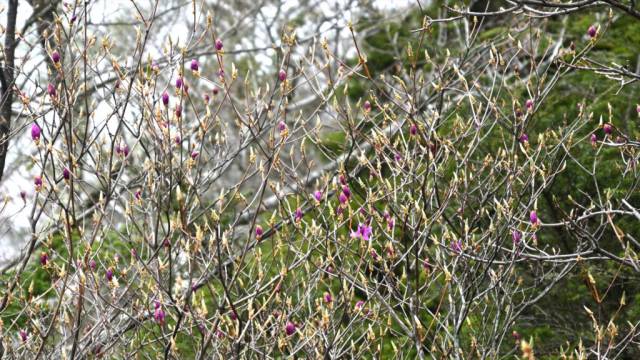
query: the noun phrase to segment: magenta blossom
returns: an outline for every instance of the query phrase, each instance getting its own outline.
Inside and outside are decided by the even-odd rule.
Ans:
[[[280,121],[278,125],[278,128],[281,133],[285,131],[287,128],[286,123],[284,121]]]
[[[223,49],[223,44],[221,40],[219,39],[218,38],[215,42],[215,47],[217,51],[219,51]]]
[[[176,80],[175,85],[176,89],[181,89],[183,87],[184,83],[182,77],[178,77]]]
[[[371,237],[372,233],[372,227],[365,224],[360,223],[358,226],[357,230],[351,232],[351,238],[361,238],[362,240],[369,241]]]
[[[34,180],[34,184],[37,190],[41,189],[43,185],[42,177],[38,176],[35,176]]]
[[[530,213],[530,220],[531,224],[536,225],[538,224],[539,220],[537,214],[538,213],[534,210],[533,209]]]
[[[303,213],[301,209],[302,208],[297,208],[294,215],[294,220],[297,222],[301,221],[302,217],[303,217]]]
[[[278,80],[279,78],[280,82],[284,82],[286,80],[287,76],[287,74],[285,70],[283,69],[281,69],[278,74]]]
[[[595,133],[593,134],[592,134],[590,138],[591,144],[594,148],[597,144],[597,137]]]
[[[462,251],[462,241],[460,240],[454,241],[456,240],[452,241],[451,240],[450,246],[451,250],[456,253],[461,253]]]
[[[182,113],[182,109],[181,105],[178,104],[175,109],[175,114],[177,118],[181,118]]]
[[[42,252],[40,256],[40,262],[42,266],[46,266],[48,262],[49,258],[48,254],[46,252]]]
[[[327,292],[325,292],[323,297],[325,302],[329,304],[332,303],[333,299],[331,293]]]
[[[195,160],[198,156],[199,154],[200,153],[194,150],[193,152],[192,150],[191,156],[192,160]]]
[[[41,134],[41,129],[38,124],[34,123],[31,128],[31,134],[32,140],[36,141],[36,142],[40,140]]]
[[[93,259],[92,258],[89,262],[89,266],[91,270],[95,270],[97,265],[95,260]]]
[[[257,241],[258,239],[259,241],[262,237],[264,232],[261,226],[260,225],[256,225],[255,233]]]
[[[165,321],[165,313],[159,305],[159,303],[156,303],[156,308],[154,314],[154,319],[158,324],[163,325]]]
[[[351,192],[350,189],[348,185],[343,185],[342,190],[342,194],[343,194],[348,198],[352,197],[351,196]]]
[[[354,307],[356,311],[360,311],[363,307],[365,302],[362,300],[360,300],[356,302],[355,307]]]
[[[608,123],[603,125],[603,130],[607,135],[611,135],[613,131],[613,128],[611,124]]]
[[[371,103],[367,100],[366,100],[363,105],[363,108],[365,112],[367,112],[371,111]]]
[[[588,29],[587,32],[588,36],[592,38],[596,37],[597,33],[597,29],[595,25],[591,25]]]
[[[289,321],[286,325],[285,328],[285,332],[287,336],[289,336],[293,335],[296,331],[296,326],[293,322]]]
[[[136,191],[134,195],[137,200],[141,200],[142,192],[142,191],[143,190],[140,189],[136,190]]]
[[[71,176],[71,173],[69,169],[65,167],[62,173],[64,180],[69,180]]]
[[[107,280],[107,281],[111,282],[113,279],[114,272],[113,271],[110,267],[109,269],[107,269],[105,276]]]
[[[526,144],[529,140],[529,138],[527,134],[525,133],[523,133],[519,138],[520,143]]]
[[[512,233],[512,238],[514,245],[518,245],[520,242],[522,238],[522,234],[520,231],[516,230],[515,229]]]
[[[58,51],[56,50],[54,50],[51,56],[52,61],[56,64],[60,62],[61,57]]]
[[[22,342],[26,342],[28,339],[28,334],[25,330],[21,330],[19,331],[19,335],[20,337]]]
[[[47,92],[51,97],[55,97],[57,93],[56,88],[52,83],[49,83],[47,86]]]
[[[199,64],[197,60],[192,58],[190,66],[191,70],[195,72],[199,71]]]
[[[314,192],[313,197],[314,197],[316,201],[320,202],[322,200],[323,196],[323,195],[322,191],[318,190]]]
[[[168,95],[167,91],[164,91],[162,95],[162,101],[164,106],[168,106],[169,102],[169,93]]]
[[[340,193],[339,198],[338,196],[340,204],[344,205],[345,204],[347,203],[348,199],[348,198],[344,193]]]
[[[414,136],[417,134],[418,130],[417,126],[415,124],[411,124],[410,129],[410,133],[413,137]]]
[[[527,99],[525,103],[525,108],[526,106],[527,110],[531,111],[533,109],[534,103],[532,99]]]

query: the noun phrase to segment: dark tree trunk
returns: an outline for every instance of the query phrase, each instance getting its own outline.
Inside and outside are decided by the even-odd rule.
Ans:
[[[4,62],[2,68],[0,80],[2,93],[0,100],[0,181],[4,174],[5,163],[6,159],[9,142],[9,136],[11,129],[11,122],[13,95],[14,81],[15,48],[16,44],[15,34],[16,30],[16,21],[18,4],[18,0],[8,0],[8,7],[4,51]]]

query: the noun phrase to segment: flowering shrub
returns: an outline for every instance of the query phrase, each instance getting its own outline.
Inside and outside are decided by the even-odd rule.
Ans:
[[[17,211],[1,210],[6,223],[28,218],[20,253],[3,265],[0,305],[2,353],[11,358],[153,358],[304,357],[497,358],[513,356],[617,357],[639,355],[638,291],[640,219],[637,73],[619,64],[629,61],[629,52],[606,48],[640,32],[639,11],[613,0],[606,11],[581,3],[512,2],[513,7],[495,9],[456,2],[410,5],[402,13],[341,1],[355,18],[348,22],[340,11],[302,37],[289,19],[278,30],[253,3],[240,17],[226,3],[219,15],[203,1],[174,6],[159,0],[127,4],[136,20],[123,26],[136,35],[132,42],[119,42],[94,21],[89,2],[54,3],[27,21],[22,35],[16,29],[17,0],[8,1],[2,88],[4,156],[16,163],[26,182],[2,175]],[[236,29],[264,25],[274,46],[251,48]],[[180,35],[161,33],[164,14],[187,16],[188,30]],[[42,59],[42,74],[30,73],[29,57]],[[281,7],[299,17],[321,9]]]

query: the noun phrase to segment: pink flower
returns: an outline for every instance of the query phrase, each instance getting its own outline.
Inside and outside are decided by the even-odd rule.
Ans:
[[[51,56],[52,61],[56,64],[60,62],[61,57],[58,51],[56,50],[54,50]]]
[[[356,302],[355,307],[354,307],[356,311],[360,311],[363,307],[365,302],[362,300],[360,300]]]
[[[62,174],[64,179],[65,180],[69,180],[71,175],[71,174],[69,169],[65,167],[63,170]]]
[[[19,335],[20,337],[22,342],[26,342],[28,339],[28,334],[25,330],[21,330],[19,331]]]
[[[260,225],[256,225],[255,233],[257,241],[261,239],[264,232],[263,231],[262,227]]]
[[[194,150],[193,152],[192,150],[191,156],[192,160],[195,160],[198,156],[199,154],[200,153]]]
[[[523,143],[524,144],[528,142],[529,138],[527,134],[525,133],[523,133],[519,138],[520,143]]]
[[[591,38],[593,38],[597,35],[597,31],[598,31],[595,25],[592,25],[588,28],[587,33]]]
[[[301,209],[302,208],[297,208],[295,212],[294,217],[295,221],[297,222],[301,221],[302,217],[303,217],[303,213]]]
[[[323,195],[322,191],[318,190],[316,191],[315,191],[313,195],[316,201],[320,202],[322,200],[323,196]]]
[[[281,69],[278,74],[278,80],[279,78],[280,82],[284,82],[286,80],[287,76],[287,74],[285,70],[283,69]]]
[[[611,135],[613,131],[613,128],[611,124],[608,123],[603,125],[603,130],[607,135]]]
[[[195,72],[199,71],[199,64],[197,60],[192,58],[190,66],[191,70]]]
[[[348,185],[343,185],[342,189],[342,193],[348,198],[352,197],[351,196],[351,192],[350,189]]]
[[[141,200],[142,191],[143,190],[139,189],[135,192],[134,196],[137,200]]]
[[[333,299],[331,293],[327,292],[325,292],[323,297],[325,302],[329,304],[332,303]]]
[[[278,125],[278,128],[281,133],[283,133],[287,128],[286,123],[284,121],[280,121]]]
[[[530,220],[531,224],[536,225],[538,224],[539,220],[537,214],[535,210],[532,210],[530,213]]]
[[[36,190],[40,190],[42,188],[43,184],[42,178],[39,176],[35,176],[34,180],[34,184],[36,188]]]
[[[348,197],[343,193],[340,193],[339,198],[338,196],[340,204],[344,204],[343,205],[348,201]]]
[[[285,328],[285,332],[287,336],[289,336],[293,335],[296,331],[296,325],[293,323],[289,321],[286,325]]]
[[[522,234],[520,231],[516,230],[515,229],[512,233],[512,238],[514,245],[518,245],[520,242],[522,238]]]
[[[178,104],[175,109],[175,114],[177,118],[181,118],[182,113],[182,109],[181,105]]]
[[[452,241],[451,240],[450,246],[451,250],[456,253],[461,253],[462,251],[462,241],[460,240],[454,241],[456,240]]]
[[[595,133],[593,134],[592,134],[590,138],[591,144],[594,148],[597,144],[597,137]]]
[[[531,111],[533,109],[534,103],[532,99],[528,99],[525,103],[525,107],[526,105],[527,110]]]
[[[55,97],[57,93],[56,88],[52,83],[49,83],[47,86],[47,92],[51,97]]]
[[[184,83],[182,77],[178,77],[176,80],[175,85],[176,89],[181,89],[183,87]]]
[[[418,129],[416,125],[415,124],[411,124],[410,129],[410,133],[413,137],[414,136],[417,134]]]
[[[360,223],[358,226],[357,230],[351,232],[351,238],[361,238],[362,240],[369,241],[372,234],[372,227],[368,226],[365,224]]]
[[[48,254],[46,252],[42,252],[40,256],[40,262],[42,266],[46,266],[48,262],[49,258]]]
[[[110,268],[108,269],[107,270],[105,276],[107,280],[107,281],[111,282],[113,278],[114,273],[112,269]]]
[[[223,44],[221,40],[219,39],[218,38],[215,42],[215,47],[217,51],[219,51],[223,49]]]
[[[38,124],[34,123],[31,128],[31,134],[32,140],[36,141],[36,142],[40,140],[41,134],[41,129]]]
[[[371,111],[371,103],[367,100],[366,100],[363,105],[363,108],[365,112],[367,112]]]
[[[154,319],[158,324],[163,325],[165,321],[165,313],[159,305],[159,303],[155,303],[157,304],[156,307],[154,314]]]
[[[167,91],[164,91],[162,95],[162,101],[164,106],[168,106],[169,102],[169,93],[168,95]]]

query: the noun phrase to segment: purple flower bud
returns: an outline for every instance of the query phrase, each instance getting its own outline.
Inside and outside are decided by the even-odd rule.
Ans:
[[[348,197],[343,193],[340,193],[339,198],[339,200],[340,204],[344,204],[348,201]]]
[[[410,129],[410,133],[413,137],[414,136],[416,135],[418,130],[416,125],[415,124],[411,124]]]
[[[342,189],[342,193],[348,198],[352,197],[351,196],[351,192],[350,189],[348,185],[343,185]]]
[[[157,307],[154,312],[154,319],[158,324],[163,325],[165,321],[165,312],[159,307]]]
[[[450,246],[451,250],[456,253],[461,253],[462,251],[462,241],[460,240],[454,241],[456,240],[452,241],[451,240]]]
[[[107,270],[105,276],[108,282],[112,281],[114,273],[112,269],[110,268],[108,269]]]
[[[128,145],[125,144],[123,148],[122,149],[122,150],[124,157],[127,157],[129,154],[130,149],[129,149]]]
[[[302,221],[301,220],[303,216],[303,213],[301,209],[302,208],[297,208],[295,212],[294,218],[296,222]]]
[[[365,302],[362,300],[358,300],[360,301],[357,301],[355,305],[355,309],[356,311],[360,311],[363,307]]]
[[[25,330],[21,330],[19,331],[19,335],[20,337],[22,342],[26,342],[28,338],[28,334]]]
[[[197,60],[192,58],[190,66],[191,70],[195,72],[199,71],[199,64]]]
[[[527,134],[525,133],[523,133],[519,138],[520,143],[523,143],[524,144],[528,142],[529,138]]]
[[[230,318],[235,321],[235,319],[236,321],[238,317],[236,312],[233,309],[230,314]]]
[[[193,152],[192,150],[191,156],[192,160],[194,160],[198,157],[199,153],[198,152],[194,150]]]
[[[203,98],[205,102],[205,103],[209,103],[210,99],[210,98],[209,94],[205,93],[203,96]]]
[[[223,46],[223,44],[221,40],[219,39],[218,38],[215,42],[215,47],[217,51],[218,51],[222,50]]]
[[[372,227],[365,224],[360,223],[358,226],[357,230],[351,232],[351,238],[361,238],[362,240],[369,241],[372,234]]]
[[[218,94],[219,92],[219,90],[215,85],[212,90],[212,92],[214,96]]]
[[[636,110],[639,115],[640,115],[640,105],[639,103],[636,107]]]
[[[21,192],[20,190],[20,196],[22,199],[22,200],[26,202],[26,191],[22,190]]]
[[[394,155],[394,158],[395,162],[400,162],[402,159],[402,155],[398,152],[397,151]]]
[[[261,239],[264,232],[261,226],[260,225],[256,225],[255,234],[256,235],[256,239],[259,240]]]
[[[325,302],[329,304],[332,303],[333,299],[331,293],[327,292],[325,292],[323,297]]]
[[[537,214],[535,210],[532,210],[530,213],[530,220],[531,224],[536,225],[537,225],[539,220]]]
[[[391,217],[390,216],[387,220],[387,222],[388,230],[390,231],[394,228],[395,224],[395,220]]]
[[[516,230],[515,229],[512,233],[512,238],[514,245],[518,245],[520,242],[522,238],[522,234],[520,231]]]
[[[364,111],[368,112],[371,111],[371,103],[367,100],[366,100],[363,105],[363,107]]]
[[[293,323],[289,321],[286,325],[285,328],[285,332],[287,336],[289,336],[293,335],[296,331],[296,325]]]
[[[141,200],[142,191],[143,190],[139,189],[134,193],[134,195],[137,200]]]
[[[162,101],[164,106],[168,106],[169,102],[169,95],[167,91],[164,91],[162,95]]]
[[[52,61],[56,64],[60,62],[61,57],[58,51],[56,50],[54,50],[51,56]]]
[[[597,29],[595,25],[592,25],[588,28],[587,33],[591,38],[594,38],[597,34]]]
[[[345,185],[347,184],[347,181],[345,176],[341,174],[339,177],[339,180],[340,184]]]
[[[611,135],[613,131],[613,128],[611,124],[608,123],[603,125],[603,129],[606,135]]]
[[[313,195],[316,201],[318,201],[318,202],[322,200],[323,196],[323,195],[322,191],[318,190],[316,191],[315,191]]]
[[[66,166],[63,170],[62,174],[64,179],[65,180],[69,180],[71,175],[70,171]]]
[[[47,86],[47,92],[51,97],[55,97],[57,93],[55,86],[51,83],[50,82]]]
[[[31,128],[31,134],[32,140],[37,141],[39,141],[41,136],[41,129],[38,124],[34,123]]]
[[[175,114],[177,118],[181,118],[182,113],[182,109],[181,105],[178,104],[175,109]]]
[[[531,111],[533,109],[534,103],[532,99],[528,99],[527,101],[526,99],[525,105],[527,109],[527,110]]]
[[[182,77],[178,77],[176,80],[175,85],[176,89],[181,89],[183,87],[184,83]]]
[[[89,262],[89,266],[92,271],[95,270],[97,265],[95,260],[93,259],[92,258]]]
[[[48,262],[49,258],[48,254],[46,252],[42,252],[40,256],[40,262],[42,266],[46,266]]]
[[[593,133],[590,138],[591,144],[591,145],[595,147],[597,144],[597,137],[595,133]]]
[[[70,23],[74,23],[77,19],[77,15],[74,14],[74,16],[73,14],[70,20]]]
[[[423,267],[426,271],[430,272],[432,268],[431,264],[429,263],[428,259],[424,259],[423,262]]]
[[[284,121],[280,121],[278,125],[278,128],[281,133],[285,131],[287,128],[286,123]]]
[[[287,74],[285,70],[283,69],[281,69],[278,74],[278,77],[281,82],[284,82],[286,80],[287,76]]]
[[[42,178],[39,176],[35,176],[34,180],[34,184],[36,187],[36,189],[40,189],[42,187],[43,183]]]

